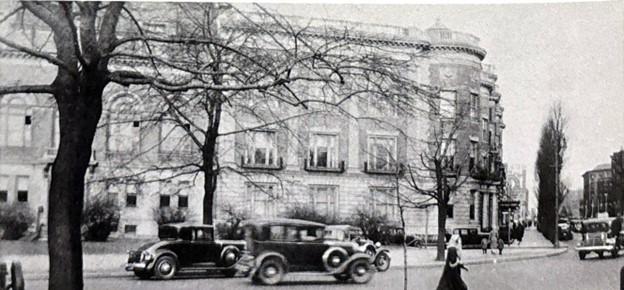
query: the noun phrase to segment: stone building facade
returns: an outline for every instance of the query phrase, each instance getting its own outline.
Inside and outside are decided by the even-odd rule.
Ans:
[[[583,194],[583,199],[581,207],[581,215],[586,218],[591,217],[596,217],[601,213],[608,213],[610,217],[614,215],[616,201],[613,195],[611,194],[613,182],[611,164],[600,164],[593,169],[585,172],[582,176],[584,181]]]
[[[396,201],[396,173],[400,165],[416,159],[424,145],[413,144],[413,140],[426,139],[428,130],[434,125],[428,117],[408,118],[383,107],[353,102],[345,104],[345,109],[359,116],[373,116],[392,126],[365,119],[349,119],[337,114],[327,114],[294,120],[289,126],[296,132],[285,132],[280,126],[224,137],[219,143],[219,163],[235,168],[238,173],[226,172],[220,176],[215,199],[217,221],[225,220],[224,205],[231,205],[253,217],[277,217],[295,205],[307,205],[322,214],[344,219],[350,217],[356,210],[374,211],[387,216],[391,222],[398,222],[399,210]],[[397,27],[358,23],[346,23],[362,31],[357,36],[369,41],[381,41],[393,49],[418,50],[424,56],[415,60],[414,81],[439,92],[443,99],[451,100],[453,105],[463,104],[468,105],[467,124],[453,140],[454,153],[470,159],[470,170],[463,173],[469,178],[451,200],[446,227],[472,226],[488,231],[498,226],[498,198],[504,185],[504,169],[502,162],[503,107],[496,83],[497,77],[492,66],[483,63],[486,53],[475,36],[449,29],[439,22],[424,31],[414,27]],[[161,172],[148,183],[134,174],[150,166],[177,160],[192,159],[197,152],[184,140],[182,130],[164,122],[146,122],[140,117],[148,103],[132,88],[110,85],[105,95],[104,113],[93,145],[92,164],[87,172],[86,199],[104,195],[117,201],[121,208],[121,219],[116,235],[130,237],[155,235],[157,227],[153,213],[160,208],[182,208],[189,212],[190,221],[201,221],[203,182],[201,175],[186,175],[175,178],[176,172],[172,170]],[[0,203],[22,202],[41,212],[41,222],[45,221],[49,172],[58,146],[58,113],[53,100],[46,96],[0,96]],[[0,54],[0,81],[5,84],[50,82],[56,69],[43,62],[3,48]],[[409,209],[405,213],[408,233],[436,233],[437,212],[435,208]],[[241,128],[241,123],[254,121],[240,116],[223,118],[222,129],[231,131]],[[346,25],[344,21],[324,21],[325,25]],[[112,176],[127,176],[123,178],[107,178]]]

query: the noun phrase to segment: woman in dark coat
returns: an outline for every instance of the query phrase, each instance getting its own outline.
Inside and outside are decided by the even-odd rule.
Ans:
[[[446,263],[441,277],[438,285],[437,290],[467,290],[467,287],[461,277],[461,268],[466,269],[461,262],[457,254],[457,249],[453,247],[449,247],[447,251]]]

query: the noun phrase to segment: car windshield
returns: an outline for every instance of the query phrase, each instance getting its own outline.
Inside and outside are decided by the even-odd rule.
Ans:
[[[585,225],[584,223],[584,228],[585,232],[590,233],[603,232],[607,232],[609,229],[609,225],[606,223],[586,223]]]

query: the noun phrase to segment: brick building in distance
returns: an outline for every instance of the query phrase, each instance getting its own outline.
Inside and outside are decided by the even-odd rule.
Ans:
[[[240,173],[224,172],[220,177],[215,199],[215,221],[225,220],[224,206],[229,205],[254,217],[276,217],[284,214],[291,206],[303,204],[324,215],[345,219],[360,209],[386,215],[391,222],[398,222],[399,212],[396,202],[395,176],[400,167],[416,159],[426,144],[414,144],[415,140],[426,140],[429,131],[436,121],[427,116],[409,118],[370,99],[366,102],[347,102],[343,108],[358,117],[373,117],[385,122],[375,122],[367,118],[348,118],[330,111],[324,114],[292,120],[289,132],[278,126],[270,126],[257,130],[250,130],[256,120],[229,107],[230,115],[222,120],[223,131],[248,131],[219,139],[219,164],[233,168]],[[414,27],[402,27],[340,21],[305,19],[323,31],[324,26],[349,27],[361,41],[371,41],[394,49],[416,51],[423,56],[414,59],[414,81],[439,92],[440,98],[451,101],[450,111],[466,105],[466,125],[452,140],[451,157],[470,159],[470,170],[463,171],[468,180],[451,199],[446,228],[473,226],[487,232],[498,227],[498,198],[504,186],[504,168],[502,160],[503,109],[494,67],[483,63],[486,53],[475,36],[449,29],[439,22],[424,31]],[[204,177],[195,175],[177,176],[175,169],[159,171],[159,182],[144,182],[134,174],[157,164],[173,164],[192,159],[198,154],[180,127],[164,121],[147,122],[140,116],[150,103],[138,88],[109,85],[106,90],[103,115],[93,146],[92,162],[86,177],[86,200],[104,195],[118,202],[121,208],[119,228],[115,235],[124,237],[153,236],[158,228],[153,213],[160,208],[181,208],[188,212],[190,221],[201,221]],[[58,114],[54,100],[48,96],[0,95],[0,203],[26,203],[35,211],[41,209],[40,222],[45,223],[49,174],[58,144]],[[5,85],[20,83],[50,83],[56,68],[44,62],[3,47],[0,51],[0,81]],[[430,209],[407,209],[406,220],[408,233],[436,233],[437,211]],[[168,23],[150,19],[141,23],[169,32]],[[33,37],[46,34],[33,24]],[[280,110],[290,110],[294,108],[273,107]]]

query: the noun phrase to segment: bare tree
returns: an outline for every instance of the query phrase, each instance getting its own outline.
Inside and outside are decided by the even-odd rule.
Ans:
[[[475,165],[465,150],[457,150],[460,140],[466,140],[457,136],[464,133],[469,122],[467,118],[468,107],[454,99],[450,99],[440,96],[437,104],[433,104],[431,118],[432,125],[429,136],[424,140],[420,140],[412,144],[424,144],[424,148],[416,149],[415,152],[420,152],[414,160],[410,160],[406,167],[405,181],[408,188],[416,195],[408,196],[405,202],[413,204],[418,207],[427,207],[433,204],[437,205],[438,217],[437,224],[438,228],[437,249],[436,260],[444,260],[444,253],[446,230],[446,220],[449,203],[454,195],[470,177],[471,170]]]

